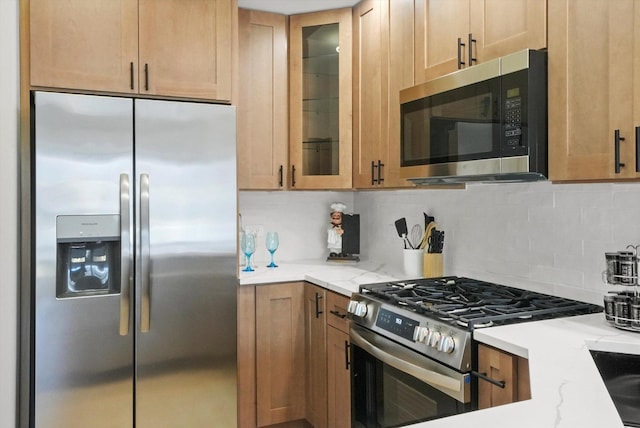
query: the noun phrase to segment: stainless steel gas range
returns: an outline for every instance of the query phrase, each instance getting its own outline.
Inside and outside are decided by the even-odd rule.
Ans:
[[[468,278],[451,276],[441,278],[423,279],[362,285],[359,292],[352,295],[348,310],[348,316],[352,322],[350,331],[353,393],[352,414],[354,427],[394,427],[470,411],[477,408],[477,377],[492,381],[477,372],[477,347],[472,337],[474,329],[538,320],[600,312],[604,308],[595,305]]]

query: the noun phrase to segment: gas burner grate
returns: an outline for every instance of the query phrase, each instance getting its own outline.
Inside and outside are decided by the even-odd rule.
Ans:
[[[434,279],[417,279],[408,281],[363,285],[360,290],[393,304],[407,308],[417,313],[430,314],[436,318],[471,329],[511,323],[546,319],[556,317],[584,314],[602,311],[602,307],[568,299],[462,277],[443,277]]]

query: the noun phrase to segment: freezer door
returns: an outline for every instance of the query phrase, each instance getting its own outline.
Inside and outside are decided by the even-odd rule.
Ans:
[[[138,195],[137,225],[136,288],[138,313],[136,323],[137,340],[136,351],[136,428],[236,426],[236,347],[237,237],[235,111],[234,107],[199,103],[135,100],[135,164]]]
[[[120,174],[132,176],[133,104],[131,99],[36,92],[34,99],[35,198],[34,215],[35,256],[34,289],[34,407],[34,426],[47,428],[90,427],[131,427],[133,422],[133,328],[121,335],[121,289],[127,289],[121,285],[119,247],[128,250],[129,244],[120,242],[121,195]]]

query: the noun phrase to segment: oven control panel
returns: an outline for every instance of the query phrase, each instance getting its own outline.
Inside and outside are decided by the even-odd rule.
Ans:
[[[446,322],[396,306],[389,305],[371,296],[355,293],[352,297],[346,314],[352,322],[404,345],[418,352],[461,370],[471,370],[471,353],[470,349],[471,333],[467,330],[461,327],[454,326]]]
[[[414,333],[415,329],[419,326],[419,322],[410,318],[398,314],[386,309],[380,309],[376,322],[376,326],[408,340],[413,340]]]

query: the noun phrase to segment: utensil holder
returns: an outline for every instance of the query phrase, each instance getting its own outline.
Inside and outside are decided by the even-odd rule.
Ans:
[[[411,278],[418,278],[422,277],[423,273],[423,259],[424,249],[404,249],[403,257],[404,265],[404,271],[407,276]]]
[[[423,260],[423,273],[424,277],[429,278],[439,277],[443,276],[443,253],[424,253]]]

